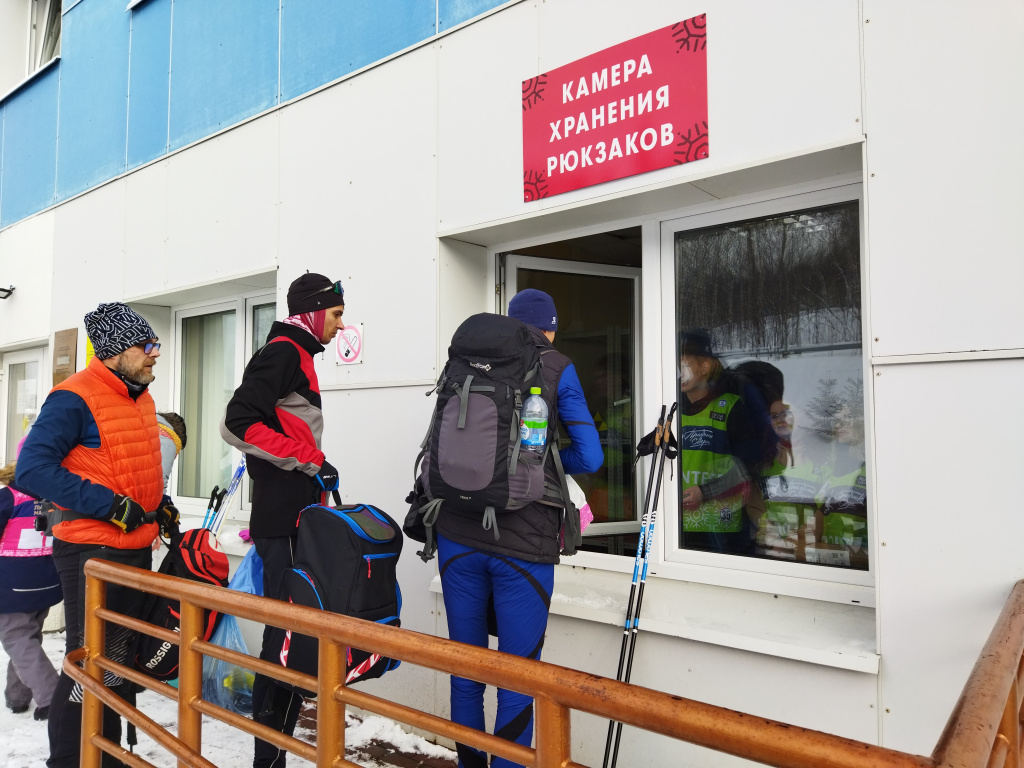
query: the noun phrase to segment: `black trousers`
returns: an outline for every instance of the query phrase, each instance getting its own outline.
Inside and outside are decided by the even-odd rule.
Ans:
[[[84,603],[85,587],[84,564],[93,557],[151,570],[152,554],[150,549],[127,550],[67,543],[55,539],[53,556],[61,583],[65,608],[66,654],[81,647],[84,641]],[[75,768],[79,766],[82,717],[82,704],[72,700],[76,683],[62,670],[50,707],[48,725],[50,753],[46,768]],[[110,584],[107,588],[107,605],[111,610],[136,618],[140,616],[144,596],[141,592]],[[126,649],[130,648],[132,636],[119,627],[108,625],[104,653],[116,661],[125,662]],[[103,707],[103,737],[119,745],[121,738],[121,720],[111,708]],[[104,753],[102,761],[103,768],[115,768],[124,764]],[[124,698],[124,692],[114,688]]]
[[[271,678],[256,673],[253,685],[253,719],[289,736],[293,734],[302,704],[302,697],[289,688],[280,685]],[[290,537],[253,538],[257,552],[263,561],[264,573],[264,596],[279,599],[286,599],[284,592],[284,572],[293,565],[293,556],[296,539]],[[253,768],[285,768],[287,752],[257,737],[255,744]],[[261,659],[278,663],[284,635],[281,630],[267,625],[264,632]]]

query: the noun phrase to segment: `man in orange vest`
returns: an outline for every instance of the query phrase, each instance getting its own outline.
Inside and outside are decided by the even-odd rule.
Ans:
[[[49,393],[19,455],[15,485],[27,494],[52,501],[59,509],[49,517],[54,539],[53,556],[61,581],[65,609],[67,653],[82,645],[84,624],[84,563],[95,557],[147,569],[151,568],[151,546],[158,533],[158,523],[178,519],[174,507],[162,504],[163,484],[160,440],[153,397],[147,392],[161,345],[147,320],[122,303],[105,303],[85,316],[85,327],[96,353],[86,368],[65,380]],[[79,766],[82,688],[62,672],[50,706],[48,768]],[[107,588],[107,607],[136,618],[142,608],[142,593],[112,585]],[[126,665],[134,633],[108,623],[105,655]],[[103,736],[120,744],[121,726],[117,713],[104,707]],[[105,684],[125,696],[125,681],[106,671]]]

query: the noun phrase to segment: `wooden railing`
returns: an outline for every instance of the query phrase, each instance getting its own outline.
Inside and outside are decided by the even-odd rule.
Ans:
[[[112,708],[173,754],[181,767],[216,768],[201,756],[203,713],[314,762],[320,768],[359,768],[345,758],[345,707],[346,703],[534,768],[583,768],[571,758],[570,711],[577,710],[779,768],[939,768],[1020,768],[1021,657],[1024,650],[1024,581],[1014,588],[932,756],[918,756],[778,722],[569,669],[427,635],[213,587],[94,559],[87,563],[85,647],[68,655],[62,668],[84,687],[81,767],[99,768],[103,751],[136,768],[152,765],[101,736],[102,704]],[[343,685],[346,652],[351,645],[404,661],[526,694],[535,698],[535,748],[531,749]],[[318,693],[316,747],[202,700],[202,663],[205,654]],[[201,641],[203,609],[211,609],[320,638],[319,679]],[[149,634],[180,646],[179,682],[177,690],[102,656],[106,621]],[[104,607],[107,582],[181,600],[180,635],[115,613]],[[104,669],[178,702],[177,738],[102,685]]]

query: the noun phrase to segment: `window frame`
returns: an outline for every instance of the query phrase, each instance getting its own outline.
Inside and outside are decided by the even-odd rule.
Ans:
[[[788,212],[834,204],[856,202],[860,208],[860,248],[862,363],[865,399],[865,461],[868,485],[869,568],[864,572],[806,563],[797,563],[689,550],[678,547],[678,484],[665,479],[659,506],[662,511],[659,544],[652,550],[653,572],[659,575],[725,586],[736,586],[763,591],[780,591],[846,602],[872,604],[878,553],[876,515],[877,505],[874,478],[872,403],[868,285],[862,184],[855,183],[822,190],[781,196],[757,202],[686,215],[660,222],[660,263],[661,297],[659,319],[663,332],[661,341],[662,389],[668,402],[675,401],[676,310],[675,235],[680,232],[775,216]]]
[[[172,307],[173,380],[171,397],[172,409],[180,414],[182,406],[182,323],[183,319],[229,311],[235,311],[235,371],[233,384],[236,388],[241,382],[245,366],[251,357],[249,350],[254,326],[254,308],[261,305],[277,303],[277,293],[272,290],[261,289],[227,298],[211,299]],[[233,502],[225,517],[225,523],[247,524],[252,510],[249,498],[249,478],[246,472],[236,495],[238,502]],[[180,507],[201,515],[205,513],[210,497],[179,496],[172,492],[173,497]],[[175,462],[168,484],[169,489],[176,491],[178,483],[179,462]],[[236,467],[241,457],[241,452],[231,447],[232,465]]]
[[[16,457],[6,455],[7,430],[8,426],[8,409],[10,397],[10,366],[15,365],[36,362],[39,367],[36,391],[36,406],[37,414],[51,386],[44,386],[45,377],[51,372],[46,367],[48,347],[33,347],[6,352],[0,352],[0,466],[4,466]]]

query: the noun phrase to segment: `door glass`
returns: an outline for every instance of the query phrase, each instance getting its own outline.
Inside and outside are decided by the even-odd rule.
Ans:
[[[601,536],[600,523],[619,523],[636,520],[632,469],[635,452],[634,417],[634,364],[636,344],[634,333],[635,306],[633,278],[538,270],[520,267],[517,271],[516,290],[535,288],[551,295],[558,310],[559,326],[555,341],[556,348],[570,358],[575,365],[604,450],[604,464],[598,472],[574,477],[586,494],[594,517],[594,529],[588,529],[583,549],[620,553],[636,548],[636,533],[630,533],[631,542],[623,542],[623,536]],[[564,434],[559,440],[562,448],[570,442]]]
[[[12,461],[16,456],[18,444],[28,431],[38,414],[37,396],[38,392],[39,363],[34,361],[11,364],[8,368],[7,430],[5,446],[5,456]]]
[[[190,497],[208,497],[214,486],[227,487],[233,470],[230,449],[220,436],[219,425],[235,386],[235,311],[229,311],[184,318],[182,322],[181,393],[182,415],[187,425],[189,436],[188,450],[183,451],[179,459],[179,495]]]
[[[252,320],[252,336],[250,346],[250,355],[254,354],[266,343],[270,328],[275,319],[276,311],[276,302],[254,305],[252,311],[253,315]]]
[[[276,302],[252,305],[252,317],[250,347],[250,355],[253,355],[265,344],[276,315]],[[245,497],[251,505],[253,494],[253,486],[246,476],[243,480],[248,489]]]

